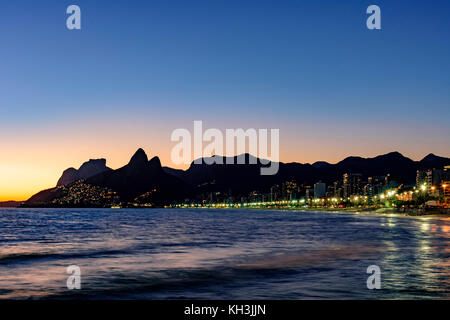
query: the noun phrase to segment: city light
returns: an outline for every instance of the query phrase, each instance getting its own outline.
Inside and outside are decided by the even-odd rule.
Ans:
[[[294,181],[286,181],[279,185],[273,185],[270,189],[270,193],[265,193],[258,190],[250,192],[248,196],[240,196],[236,198],[229,195],[213,201],[214,196],[220,195],[220,193],[210,195],[199,203],[188,203],[183,207],[198,208],[280,208],[304,210],[311,206],[314,210],[319,207],[327,208],[356,208],[379,209],[384,208],[395,209],[400,212],[414,212],[420,205],[428,210],[448,207],[446,200],[448,196],[446,189],[450,184],[447,180],[428,182],[417,180],[415,185],[392,182],[387,183],[385,179],[378,179],[375,184],[371,178],[366,182],[359,180],[351,182],[338,181],[326,188],[324,193],[313,189],[308,186],[298,184]],[[424,197],[429,190],[429,197]],[[177,208],[184,205],[176,205]],[[302,196],[301,192],[305,192]]]

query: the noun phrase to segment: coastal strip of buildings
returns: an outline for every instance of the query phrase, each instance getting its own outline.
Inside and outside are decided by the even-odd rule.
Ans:
[[[267,193],[256,191],[251,192],[248,196],[237,199],[230,194],[219,192],[211,192],[199,201],[187,201],[183,203],[174,205],[171,207],[222,207],[226,208],[233,207],[262,207],[266,208],[285,207],[349,207],[353,206],[422,207],[439,207],[446,208],[450,207],[450,165],[440,169],[418,170],[415,184],[409,185],[403,183],[398,179],[389,174],[364,178],[362,174],[356,173],[345,173],[339,181],[329,184],[319,181],[312,185],[304,185],[294,181],[289,181],[279,184],[273,185]]]

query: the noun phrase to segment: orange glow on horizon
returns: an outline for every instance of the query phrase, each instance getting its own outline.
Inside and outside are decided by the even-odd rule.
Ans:
[[[175,166],[170,160],[171,148],[177,144],[170,141],[170,135],[175,128],[183,127],[192,130],[192,122],[187,120],[184,126],[179,124],[167,125],[167,121],[156,119],[151,125],[145,121],[126,121],[121,125],[112,120],[103,120],[101,125],[85,123],[74,125],[61,124],[57,127],[28,128],[14,134],[9,131],[0,132],[4,137],[7,133],[8,138],[0,142],[0,201],[24,201],[39,191],[54,187],[65,169],[72,167],[78,169],[82,164],[90,159],[106,158],[108,168],[117,169],[126,164],[139,147],[143,148],[150,159],[156,155],[160,158],[162,165],[186,170],[190,165]],[[336,163],[349,156],[371,157],[397,150],[408,157],[417,160],[434,150],[419,152],[415,145],[405,146],[403,150],[398,150],[397,145],[389,145],[384,142],[377,142],[355,141],[350,147],[346,140],[342,140],[338,137],[330,137],[326,143],[319,143],[320,139],[315,139],[311,133],[311,128],[280,131],[280,162],[291,162],[312,163],[316,161],[325,161]],[[204,128],[209,128],[215,125],[207,123]]]

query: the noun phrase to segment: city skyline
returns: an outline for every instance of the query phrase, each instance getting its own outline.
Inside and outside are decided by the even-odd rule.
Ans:
[[[63,176],[63,172],[67,169],[72,168],[76,169],[80,168],[82,164],[86,164],[88,160],[99,159],[104,159],[107,167],[113,170],[116,170],[128,164],[131,156],[135,152],[129,154],[127,160],[123,163],[118,166],[111,166],[108,159],[104,157],[92,157],[76,165],[69,167],[65,168],[59,172],[55,173],[54,176],[56,177],[54,181],[50,182],[48,186],[42,187],[37,186],[37,190],[30,190],[31,193],[24,196],[19,194],[17,198],[14,198],[11,196],[0,194],[0,201],[24,201],[34,195],[39,191],[55,187],[57,181]],[[322,160],[302,163],[297,161],[285,162],[281,159],[280,162],[285,163],[313,164],[316,162],[325,162]],[[360,157],[364,159],[368,159],[387,155],[396,153],[398,151],[394,151],[385,154],[375,155],[372,157]],[[326,162],[332,165],[336,165],[347,158],[347,157],[335,162]],[[162,162],[162,166],[177,169],[181,168],[178,166],[167,166]],[[156,155],[149,154],[148,159],[156,157],[160,158]],[[424,159],[424,157],[418,159],[410,159],[417,162]],[[185,166],[182,166],[182,170],[187,170],[189,167],[189,165]],[[349,155],[349,157],[359,157],[361,156],[355,155]],[[404,155],[400,153],[403,157]],[[193,163],[195,159],[191,162]],[[138,150],[142,150],[141,148]],[[431,153],[427,155],[431,155]],[[441,155],[437,155],[438,157]]]
[[[183,168],[172,164],[170,134],[176,128],[191,128],[193,120],[203,120],[209,128],[280,128],[280,161],[308,163],[323,161],[335,163],[351,155],[370,157],[396,151],[417,161],[430,153],[446,157],[450,155],[448,119],[450,115],[448,86],[450,71],[450,45],[445,40],[450,24],[446,16],[449,2],[437,1],[431,8],[426,1],[400,2],[377,1],[382,11],[382,30],[367,30],[365,23],[369,1],[341,3],[332,1],[291,3],[225,1],[212,3],[205,1],[158,3],[120,3],[76,1],[82,12],[82,31],[68,31],[65,25],[67,1],[45,1],[29,10],[22,10],[33,2],[21,0],[3,5],[0,33],[5,45],[0,55],[0,85],[4,93],[0,97],[0,108],[3,115],[0,128],[0,200],[22,200],[44,188],[53,186],[64,169],[79,166],[90,158],[106,158],[110,167],[117,168],[127,163],[129,156],[140,146],[153,156],[159,156],[164,166]]]

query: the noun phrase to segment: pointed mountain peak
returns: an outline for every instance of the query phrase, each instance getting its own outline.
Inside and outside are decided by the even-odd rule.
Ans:
[[[159,157],[156,156],[152,158],[149,162],[149,166],[161,168],[162,167],[161,162],[159,158]]]
[[[132,157],[129,163],[129,164],[134,165],[144,165],[148,162],[148,158],[145,152],[142,148],[139,148]]]
[[[442,158],[440,157],[439,157],[432,153],[429,154],[422,159],[421,161],[431,161],[436,160]]]
[[[425,168],[441,168],[445,166],[450,165],[450,158],[446,158],[444,157],[438,156],[432,153],[430,153],[420,161],[418,162]]]

